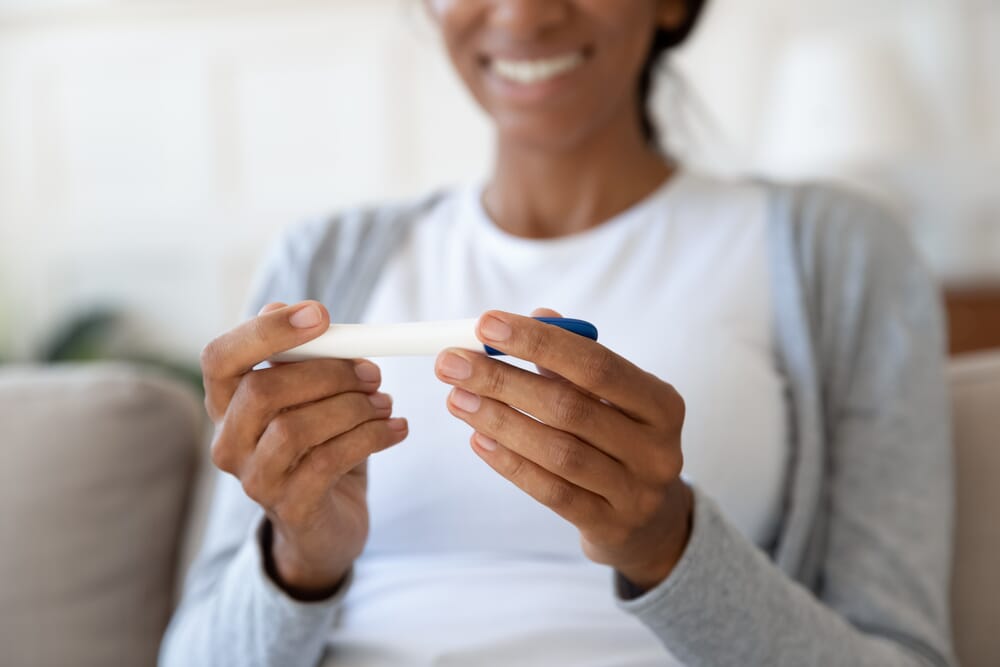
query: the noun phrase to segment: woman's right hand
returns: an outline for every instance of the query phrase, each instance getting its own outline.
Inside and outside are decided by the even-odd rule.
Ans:
[[[215,466],[238,477],[246,494],[263,508],[272,528],[271,559],[280,585],[299,598],[319,597],[334,590],[363,549],[368,534],[369,520],[366,498],[366,457],[402,441],[408,433],[405,419],[391,419],[391,397],[377,392],[381,381],[379,368],[366,360],[314,360],[254,370],[257,365],[276,354],[316,338],[329,328],[329,314],[320,303],[309,301],[290,306],[278,303],[266,305],[259,315],[213,340],[203,351],[201,361],[208,413],[217,426],[211,456]]]

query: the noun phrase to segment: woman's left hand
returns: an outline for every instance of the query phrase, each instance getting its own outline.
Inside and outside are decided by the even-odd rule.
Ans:
[[[683,400],[673,387],[594,341],[537,320],[500,311],[489,311],[480,318],[476,333],[484,343],[507,354],[537,363],[542,376],[478,353],[460,349],[444,350],[437,359],[436,372],[441,380],[455,387],[448,396],[448,410],[475,429],[471,439],[474,451],[496,471],[580,529],[583,551],[590,560],[611,566],[634,585],[646,591],[665,579],[681,557],[690,533],[693,499],[691,490],[679,477],[682,468],[681,433],[685,410]]]

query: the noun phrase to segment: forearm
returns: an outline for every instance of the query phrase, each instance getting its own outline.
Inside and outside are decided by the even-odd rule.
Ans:
[[[642,620],[681,661],[690,666],[783,665],[921,666],[950,664],[947,657],[921,638],[918,630],[910,632],[894,628],[858,628],[787,576],[724,520],[713,503],[699,493],[696,501],[694,529],[686,553],[666,581],[636,599],[620,600],[619,605]]]
[[[259,529],[221,569],[211,587],[187,596],[174,618],[161,646],[160,663],[163,667],[188,667],[192,665],[312,667],[320,661],[327,635],[340,604],[349,586],[350,575],[334,596],[318,602],[303,602],[295,600],[279,588],[266,573]]]

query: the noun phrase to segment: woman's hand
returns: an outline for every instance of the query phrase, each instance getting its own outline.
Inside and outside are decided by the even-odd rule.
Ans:
[[[499,473],[579,528],[584,552],[593,561],[612,566],[634,585],[646,591],[665,579],[679,560],[689,537],[693,501],[691,491],[679,476],[682,467],[681,432],[685,410],[683,400],[673,387],[595,342],[538,320],[493,310],[480,318],[476,334],[486,344],[512,356],[535,362],[543,372],[542,376],[474,352],[458,349],[445,350],[436,360],[437,377],[455,387],[447,398],[450,412],[473,427],[473,449]]]
[[[263,507],[272,527],[271,557],[276,576],[288,591],[302,598],[320,597],[336,588],[363,548],[368,535],[369,519],[366,498],[366,457],[404,440],[408,430],[404,419],[391,419],[391,397],[377,392],[381,381],[379,369],[369,361],[316,360],[252,370],[271,356],[316,338],[328,329],[329,315],[320,303],[306,302],[291,306],[268,304],[257,317],[212,340],[201,355],[208,413],[217,426],[211,456],[216,466],[238,478],[248,496]]]

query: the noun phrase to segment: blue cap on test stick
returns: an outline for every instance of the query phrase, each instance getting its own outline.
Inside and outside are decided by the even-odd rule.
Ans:
[[[596,327],[589,322],[583,320],[568,318],[544,317],[535,317],[533,319],[559,327],[595,341],[598,339],[598,332]],[[484,346],[486,353],[491,356],[502,356],[506,354],[489,346]]]

